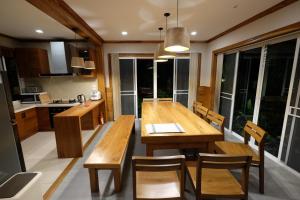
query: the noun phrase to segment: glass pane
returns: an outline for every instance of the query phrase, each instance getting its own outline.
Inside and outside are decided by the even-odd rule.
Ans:
[[[299,147],[300,141],[300,56],[298,56],[298,60],[295,73],[295,77],[293,81],[293,86],[292,90],[290,106],[291,106],[290,110],[290,114],[291,114],[288,118],[287,122],[284,142],[282,152],[282,160],[284,161],[287,155],[285,154],[289,151],[288,162],[287,163],[288,165],[299,172],[300,172],[300,164],[299,160],[300,154],[300,145]],[[289,150],[287,149],[290,137],[292,137],[290,146]]]
[[[138,101],[138,116],[141,117],[141,105],[144,97],[145,98],[153,98],[153,59],[138,59],[137,62],[137,81]]]
[[[260,63],[261,52],[261,48],[255,48],[257,49],[252,49],[244,52],[240,52],[239,59],[237,77],[236,89],[234,107],[233,119],[232,130],[237,133],[241,135],[243,134],[243,129],[247,121],[248,120],[252,121],[253,119],[254,106],[255,102],[257,85],[258,75]]]
[[[157,63],[157,97],[160,98],[173,98],[173,74],[174,66],[173,68],[174,62],[174,60],[173,59],[169,59],[167,62]]]
[[[279,146],[280,142],[284,116],[287,99],[288,92],[293,61],[295,50],[296,40],[287,41],[267,46],[267,52],[265,68],[262,90],[259,117],[258,124],[264,129],[268,132],[266,140],[265,149],[276,157],[278,154]]]
[[[177,94],[176,97],[176,102],[178,102],[185,106],[186,108],[188,105],[188,94]]]
[[[134,100],[135,96],[133,95],[121,95],[121,111],[122,115],[135,115],[134,108]]]
[[[177,88],[175,89],[180,90],[188,90],[189,88],[189,59],[178,59],[177,62]]]
[[[223,92],[232,94],[233,85],[234,79],[235,66],[236,58],[236,53],[232,54],[230,54],[224,55],[223,65],[222,74],[221,88],[221,92]]]
[[[119,60],[120,68],[120,81],[121,91],[133,91],[134,89],[134,60],[132,59],[121,59]]]
[[[225,127],[228,128],[229,128],[230,118],[231,109],[231,105],[232,101],[228,99],[222,98],[221,96],[220,100],[219,113],[225,117]]]
[[[287,164],[291,167],[299,172],[300,172],[300,158],[299,160],[300,154],[300,118],[292,117],[291,122],[287,128],[287,132],[291,132],[292,135],[293,133],[293,137],[291,141],[291,146]]]

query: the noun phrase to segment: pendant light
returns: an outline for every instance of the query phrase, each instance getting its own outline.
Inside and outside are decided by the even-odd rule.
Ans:
[[[82,57],[76,56],[72,56],[71,61],[71,67],[76,68],[85,68],[84,65],[85,67],[84,59]],[[75,47],[77,51],[77,47],[76,34],[76,30],[74,30],[75,36]]]
[[[164,42],[163,42],[159,44],[158,47],[158,58],[168,59],[170,58],[174,58],[176,57],[176,53],[172,52],[165,51],[164,46]],[[166,24],[165,29],[167,32],[168,27],[167,29],[167,17],[171,16],[170,15],[170,13],[164,13],[164,15],[166,18]]]
[[[91,70],[96,69],[95,66],[95,62],[93,61],[85,61],[84,64],[85,69],[90,69]]]
[[[159,57],[160,55],[160,46],[159,44],[154,54],[154,62],[166,62],[169,61],[165,58],[161,58]],[[160,27],[158,29],[160,32],[160,41],[161,39],[161,32],[163,29],[164,28]]]
[[[165,50],[171,52],[181,52],[186,51],[190,49],[190,40],[189,35],[185,27],[178,27],[178,0],[177,1],[177,27],[171,28],[169,28],[166,32],[166,34],[164,44]]]

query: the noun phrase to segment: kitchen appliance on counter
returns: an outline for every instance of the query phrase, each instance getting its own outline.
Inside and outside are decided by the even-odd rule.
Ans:
[[[53,101],[48,104],[72,104],[77,103],[77,100],[75,99],[70,98],[72,99],[57,99],[51,100]]]
[[[85,95],[81,94],[77,96],[78,102],[81,103],[85,103],[86,102],[86,98]]]
[[[29,93],[23,93],[23,91],[20,95],[22,105],[23,104],[37,104],[41,103],[40,99],[40,95],[42,94],[46,94],[46,92]]]
[[[101,94],[100,91],[96,90],[95,88],[93,91],[92,89],[91,97],[89,98],[93,101],[102,99],[101,98]]]
[[[39,93],[43,92],[41,87],[37,86],[27,86],[24,88],[22,88],[21,93]]]

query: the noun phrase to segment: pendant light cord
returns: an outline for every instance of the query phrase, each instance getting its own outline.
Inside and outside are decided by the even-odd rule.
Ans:
[[[177,28],[178,26],[178,10],[179,4],[179,0],[177,0]]]

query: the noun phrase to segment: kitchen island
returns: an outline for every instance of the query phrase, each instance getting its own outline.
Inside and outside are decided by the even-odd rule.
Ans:
[[[59,158],[63,158],[82,157],[83,153],[82,136],[82,130],[91,130],[95,129],[104,122],[104,113],[105,111],[104,100],[97,101],[89,101],[82,105],[75,106],[65,111],[55,115],[54,119],[55,135],[56,139],[57,153]]]

